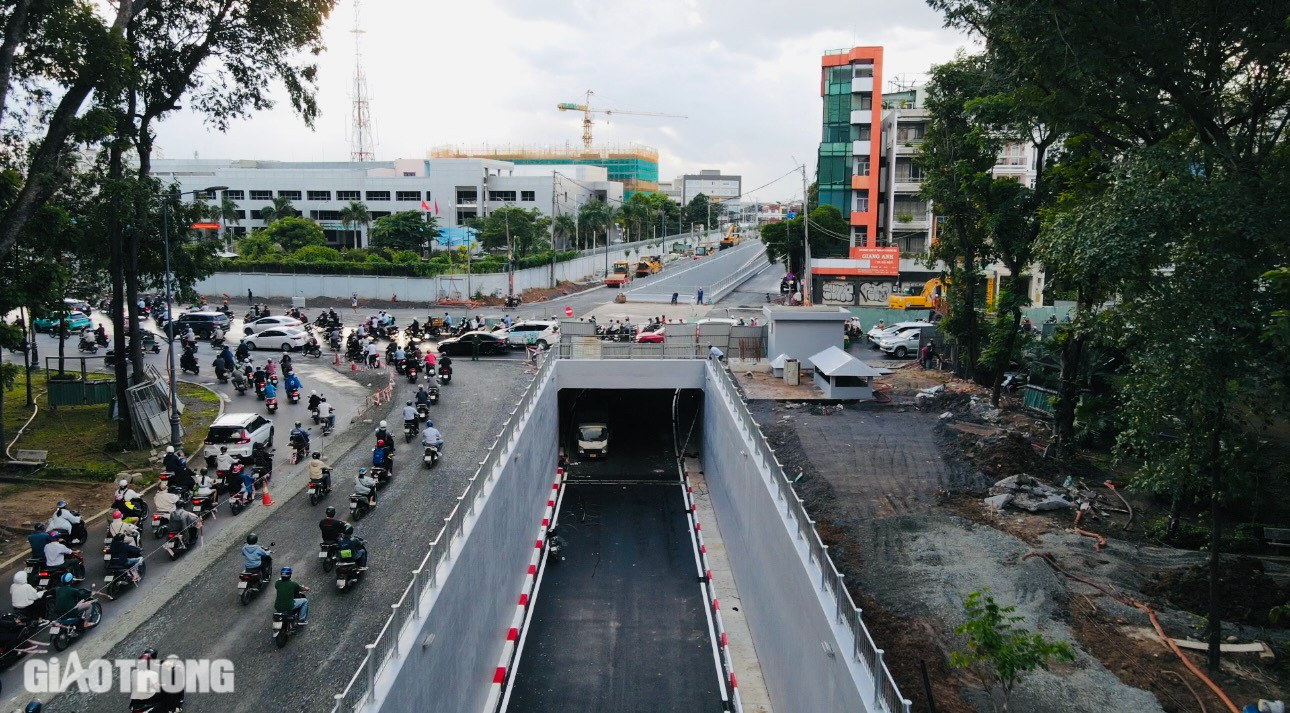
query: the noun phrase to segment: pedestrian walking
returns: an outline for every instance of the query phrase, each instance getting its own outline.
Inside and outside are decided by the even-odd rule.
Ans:
[[[672,305],[676,305],[678,303],[679,293],[675,292],[673,292],[671,298],[671,303]]]
[[[248,304],[254,304],[254,300],[252,291],[249,287],[248,290]]]
[[[351,307],[352,311],[356,312],[358,308],[358,297],[356,292],[351,293]]]
[[[704,290],[702,287],[698,287],[697,293],[696,304],[702,305],[703,303]]]
[[[479,333],[472,334],[471,343],[471,361],[478,361],[480,349],[481,339]]]
[[[929,360],[930,342],[922,346],[919,351],[918,362],[921,367],[926,368]]]

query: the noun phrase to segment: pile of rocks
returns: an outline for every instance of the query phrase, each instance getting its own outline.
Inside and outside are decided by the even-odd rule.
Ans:
[[[1047,484],[1025,473],[1021,473],[1001,479],[990,488],[990,496],[984,499],[985,504],[997,510],[1010,506],[1033,513],[1071,508],[1075,506],[1074,498],[1066,491]]]

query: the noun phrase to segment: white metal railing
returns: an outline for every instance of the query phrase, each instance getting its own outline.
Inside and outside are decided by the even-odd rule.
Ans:
[[[754,445],[749,457],[761,460],[765,471],[771,474],[779,501],[784,503],[783,515],[797,530],[797,536],[807,544],[810,560],[819,573],[819,588],[831,596],[836,605],[836,620],[847,627],[853,636],[852,657],[864,666],[871,677],[874,689],[873,708],[886,713],[909,713],[913,702],[903,697],[883,659],[884,651],[876,646],[853,600],[845,586],[844,577],[837,569],[828,554],[828,546],[823,544],[810,517],[764,435],[738,392],[728,371],[715,363],[709,363],[709,383],[715,384],[723,400],[739,420],[739,426]]]
[[[418,567],[411,572],[411,580],[395,604],[389,617],[373,642],[366,645],[367,653],[341,693],[336,695],[333,713],[356,711],[375,701],[375,680],[397,650],[409,623],[422,616],[421,601],[427,588],[437,588],[436,571],[452,550],[456,539],[462,535],[466,518],[474,514],[477,502],[486,485],[500,473],[499,463],[514,441],[518,427],[534,409],[536,397],[545,381],[551,377],[556,359],[545,357],[535,376],[511,411],[485,457],[458,498],[456,505],[445,519],[445,524],[429,544],[429,548]]]

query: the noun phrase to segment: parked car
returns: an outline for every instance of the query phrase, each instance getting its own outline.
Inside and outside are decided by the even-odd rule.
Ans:
[[[57,334],[59,323],[65,323],[69,333],[75,333],[87,328],[93,328],[93,322],[85,315],[78,311],[72,311],[65,316],[59,315],[34,319],[32,323],[33,329],[37,332],[46,332],[50,334]]]
[[[867,337],[874,347],[878,349],[878,344],[883,337],[890,336],[903,329],[911,327],[933,326],[930,322],[922,321],[907,321],[886,326],[881,328],[877,324],[867,332]]]
[[[87,316],[91,316],[92,310],[91,305],[87,302],[81,299],[68,297],[63,300],[69,311],[77,311]]]
[[[658,343],[660,344],[664,342],[664,337],[665,327],[659,327],[652,331],[643,330],[636,336],[634,341],[638,343]]]
[[[209,338],[213,330],[217,326],[227,334],[230,325],[230,321],[227,315],[222,312],[214,311],[200,311],[181,314],[176,321],[178,328],[175,336],[182,335],[187,328],[191,328],[195,336],[202,339]]]
[[[522,348],[529,345],[538,344],[545,349],[549,349],[559,341],[558,322],[539,320],[526,320],[515,323],[505,334],[505,340],[512,348]]]
[[[473,337],[478,335],[480,339],[480,345],[479,354],[484,355],[502,354],[508,350],[509,346],[503,332],[494,333],[479,331],[473,331],[454,338],[446,339],[438,343],[438,352],[452,356],[469,356],[472,352]]]
[[[884,336],[878,343],[879,349],[898,358],[903,358],[911,354],[917,354],[921,344],[921,338],[923,326],[913,326],[898,329],[894,334]]]
[[[210,427],[204,443],[203,454],[209,463],[218,455],[220,447],[227,447],[229,455],[234,457],[251,455],[254,445],[258,443],[271,448],[274,431],[274,426],[272,421],[260,414],[252,413],[229,413],[218,418]]]
[[[294,351],[301,348],[309,342],[310,335],[300,329],[280,328],[272,328],[245,337],[243,341],[250,350],[265,349],[288,351]]]
[[[275,316],[263,317],[245,324],[243,332],[248,335],[258,333],[268,329],[279,328],[300,328],[302,325],[301,321],[285,315],[283,316]]]

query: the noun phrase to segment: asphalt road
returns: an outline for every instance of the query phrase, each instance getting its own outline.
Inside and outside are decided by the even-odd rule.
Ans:
[[[633,281],[627,290],[629,301],[632,293],[667,294],[678,293],[680,300],[693,301],[699,288],[711,288],[719,283],[747,261],[755,253],[764,247],[758,240],[745,240],[739,245],[693,261],[688,266],[683,262],[676,262],[657,275]]]

